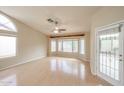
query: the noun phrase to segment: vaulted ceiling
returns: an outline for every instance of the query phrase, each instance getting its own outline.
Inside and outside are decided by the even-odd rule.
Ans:
[[[0,11],[1,11],[11,16],[12,17],[17,18],[15,19],[19,20],[33,28],[46,34],[47,35],[54,35],[52,31],[54,29],[54,25],[47,22],[48,17],[49,18],[52,18],[58,20],[59,22],[59,28],[64,28],[67,30],[64,32],[60,33],[61,35],[63,34],[78,33],[90,31],[91,23],[91,19],[94,13],[100,9],[102,7],[90,6],[55,6],[22,6],[2,6],[0,7]]]

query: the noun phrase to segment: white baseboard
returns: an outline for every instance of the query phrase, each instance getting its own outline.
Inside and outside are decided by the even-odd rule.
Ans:
[[[96,75],[94,76],[98,75],[93,71],[92,72],[92,68],[91,71],[92,75]]]
[[[42,56],[44,57],[39,57],[31,59],[21,62],[20,62],[16,64],[5,67],[0,69],[0,71],[4,70],[15,67],[21,65],[31,62],[37,60],[41,59],[47,56]]]

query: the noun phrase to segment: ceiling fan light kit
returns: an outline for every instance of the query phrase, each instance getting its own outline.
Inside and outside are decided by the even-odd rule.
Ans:
[[[60,28],[56,27],[54,28],[57,30]]]
[[[60,32],[57,30],[52,31],[56,34],[58,34]]]

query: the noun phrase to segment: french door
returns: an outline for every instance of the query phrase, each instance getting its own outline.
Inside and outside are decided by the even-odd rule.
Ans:
[[[124,45],[123,47],[124,39],[124,33],[123,24],[118,24],[116,25],[112,25],[114,26],[107,27],[98,31],[97,36],[97,75],[114,85],[123,85],[123,81],[124,79],[123,74],[124,76],[123,72],[124,73],[123,69],[124,65],[124,59],[123,61],[124,55],[123,57],[124,53]]]

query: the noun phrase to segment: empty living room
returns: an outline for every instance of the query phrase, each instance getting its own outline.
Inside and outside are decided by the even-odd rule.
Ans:
[[[3,86],[123,86],[124,84],[124,6],[0,6],[0,85]]]

